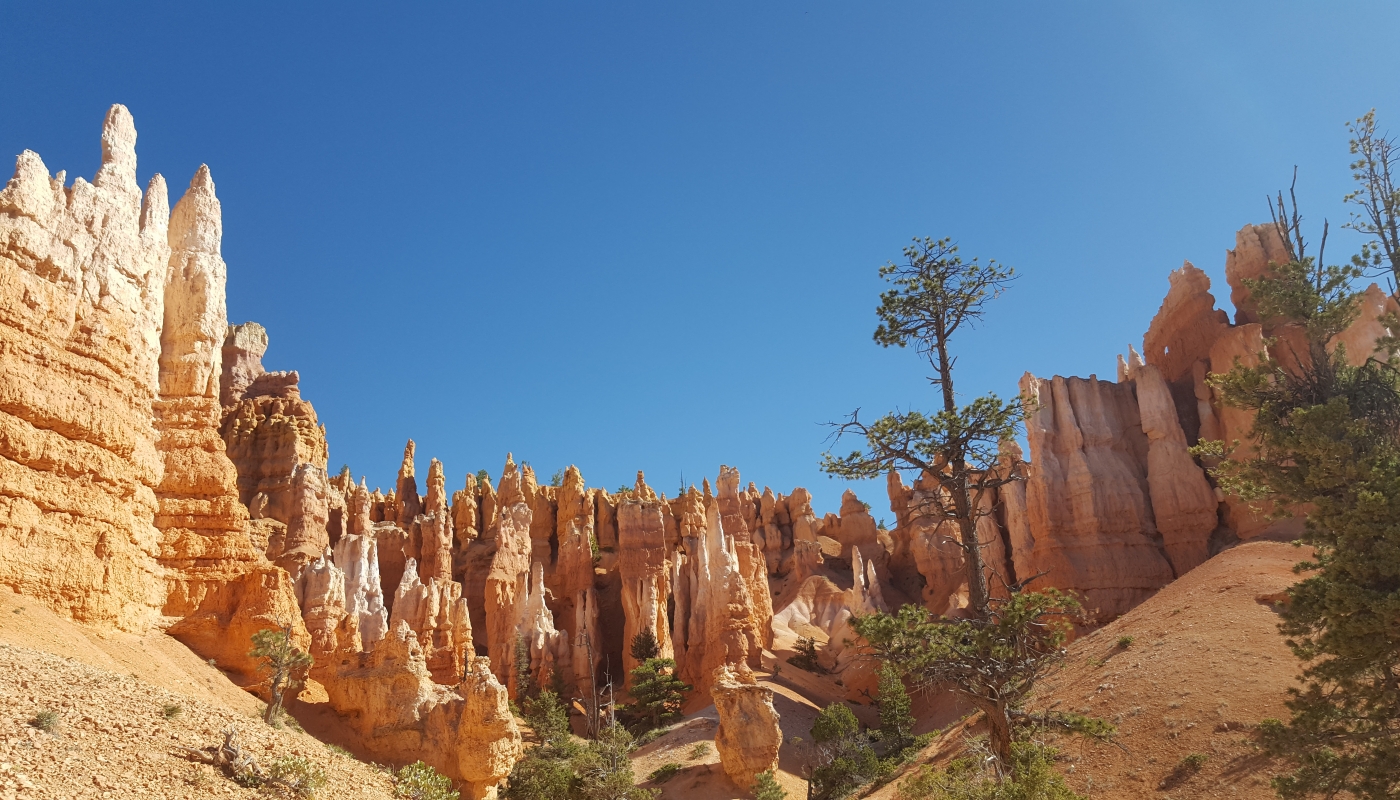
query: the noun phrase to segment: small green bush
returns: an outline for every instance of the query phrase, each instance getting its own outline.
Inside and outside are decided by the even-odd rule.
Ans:
[[[163,705],[161,711],[164,718],[168,720],[176,718],[180,716],[183,710],[180,705],[171,703]]]
[[[1207,755],[1199,753],[1191,753],[1181,759],[1174,769],[1163,778],[1159,785],[1159,790],[1167,790],[1172,789],[1187,781],[1199,772],[1208,759]]]
[[[332,753],[341,756],[352,758],[354,758],[354,755],[344,747],[331,743],[326,743],[326,748]]]
[[[400,768],[395,774],[395,797],[406,798],[410,800],[457,800],[458,794],[453,788],[450,780],[422,761],[418,761]]]
[[[646,731],[636,738],[635,743],[636,747],[642,747],[655,741],[670,731],[670,727],[658,727]]]
[[[1127,649],[1134,643],[1134,637],[1130,635],[1123,635],[1117,641],[1117,646],[1121,649]]]
[[[683,768],[681,764],[675,762],[671,762],[663,765],[652,772],[648,777],[650,781],[656,784],[661,784],[673,777]]]
[[[799,638],[795,647],[797,654],[791,657],[786,661],[790,664],[806,671],[818,674],[825,674],[826,670],[819,666],[815,640],[808,638]]]
[[[754,800],[785,800],[788,796],[786,792],[777,782],[772,770],[768,770],[758,775],[752,789]]]
[[[1026,742],[1014,742],[1013,757],[1016,779],[999,781],[993,773],[985,769],[982,759],[970,757],[955,759],[943,770],[928,765],[916,775],[900,783],[895,796],[900,800],[1084,800],[1083,796],[1073,792],[1053,766],[1056,752],[1051,748]]]
[[[709,742],[699,742],[691,748],[688,758],[693,761],[702,759],[708,757],[711,751],[711,746]]]
[[[29,722],[30,726],[51,734],[55,733],[59,725],[59,717],[57,713],[51,710],[45,709],[39,711]]]
[[[282,787],[298,798],[313,798],[316,792],[325,786],[327,779],[323,770],[305,758],[298,756],[287,756],[278,759],[270,764],[267,771],[266,783]]]

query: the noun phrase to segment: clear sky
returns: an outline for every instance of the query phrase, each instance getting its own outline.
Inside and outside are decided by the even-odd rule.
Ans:
[[[388,489],[406,438],[417,439],[421,472],[432,455],[445,461],[450,488],[481,467],[497,475],[508,450],[542,475],[574,462],[591,485],[629,484],[638,468],[666,492],[729,465],[776,492],[807,485],[819,512],[835,510],[843,484],[818,472],[826,422],[851,411],[930,406],[933,398],[917,356],[872,344],[879,267],[915,235],[954,236],[967,253],[1015,265],[1023,278],[959,344],[959,390],[1013,394],[1021,373],[1113,376],[1115,355],[1140,339],[1167,288],[1167,273],[1188,259],[1212,275],[1223,303],[1223,257],[1240,225],[1265,219],[1264,193],[1286,185],[1295,163],[1306,216],[1333,220],[1329,251],[1342,257],[1356,242],[1338,231],[1348,182],[1345,122],[1376,106],[1382,126],[1400,131],[1400,77],[1394,56],[1400,6],[1390,3],[697,3],[207,4],[61,4],[0,1],[0,157],[35,149],[51,169],[90,177],[98,166],[100,121],[111,102],[125,103],[136,117],[141,181],[161,171],[178,197],[200,163],[209,163],[223,204],[230,319],[266,325],[269,369],[296,369],[330,436],[332,471],[343,463]],[[883,484],[857,487],[882,514]]]

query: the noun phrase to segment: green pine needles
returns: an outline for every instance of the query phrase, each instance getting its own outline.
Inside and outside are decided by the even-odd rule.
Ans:
[[[1390,181],[1391,141],[1377,134],[1370,113],[1353,126],[1354,175],[1360,188],[1346,199],[1366,209],[1353,228],[1376,237],[1348,266],[1335,266],[1305,254],[1295,204],[1291,217],[1275,222],[1290,245],[1291,263],[1270,266],[1270,272],[1248,284],[1267,327],[1292,326],[1304,334],[1306,350],[1277,359],[1264,352],[1257,366],[1237,365],[1211,381],[1228,406],[1255,412],[1250,444],[1202,442],[1196,453],[1223,459],[1212,471],[1223,488],[1245,498],[1269,503],[1273,509],[1308,509],[1301,542],[1313,548],[1315,556],[1295,568],[1303,579],[1288,590],[1290,602],[1281,606],[1281,630],[1303,664],[1301,689],[1290,689],[1289,721],[1269,720],[1260,726],[1260,738],[1269,754],[1289,760],[1294,771],[1273,780],[1283,798],[1348,796],[1373,800],[1400,796],[1400,521],[1400,374],[1394,365],[1397,343],[1393,335],[1380,338],[1374,353],[1349,353],[1333,339],[1358,316],[1360,295],[1353,285],[1367,267],[1400,267],[1396,235],[1400,198]],[[1381,324],[1400,332],[1400,320],[1390,314]]]

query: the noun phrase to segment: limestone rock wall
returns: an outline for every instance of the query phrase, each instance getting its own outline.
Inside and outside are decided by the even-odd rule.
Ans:
[[[68,187],[63,171],[52,177],[38,155],[27,150],[18,157],[14,174],[0,195],[0,454],[0,582],[77,620],[140,631],[152,624],[164,604],[163,569],[158,565],[159,535],[153,522],[164,465],[155,445],[158,434],[151,405],[156,398],[167,271],[169,267],[168,204],[164,179],[156,175],[143,194],[136,181],[136,133],[132,117],[123,106],[112,106],[101,128],[101,166],[91,183],[79,177]]]
[[[670,560],[665,535],[665,520],[662,500],[645,482],[644,476],[639,472],[634,490],[623,496],[617,508],[618,544],[618,569],[621,581],[621,600],[624,613],[623,654],[623,675],[638,665],[630,652],[630,643],[643,629],[650,630],[655,634],[660,650],[660,657],[667,658],[673,655],[667,612],[667,600],[670,594]]]

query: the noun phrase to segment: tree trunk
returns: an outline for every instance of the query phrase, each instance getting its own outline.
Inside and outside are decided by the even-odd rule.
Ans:
[[[962,546],[964,553],[969,591],[969,604],[978,619],[989,620],[991,615],[989,589],[979,535],[977,529],[976,518],[967,484],[966,466],[960,461],[953,466],[955,487],[952,493]]]
[[[986,719],[988,728],[988,742],[997,761],[998,775],[1003,778],[1014,779],[1015,775],[1012,757],[1012,732],[1007,710],[1002,702],[981,697],[972,699]]]
[[[264,722],[270,725],[274,724],[281,705],[284,688],[285,679],[274,674],[270,687],[270,698],[264,713]]]

